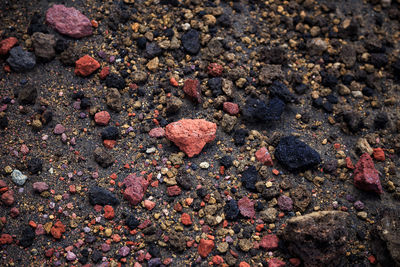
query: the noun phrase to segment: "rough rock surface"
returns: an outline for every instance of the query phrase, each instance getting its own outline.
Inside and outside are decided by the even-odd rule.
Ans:
[[[282,137],[277,147],[276,146],[275,155],[276,159],[286,168],[291,171],[297,171],[306,170],[318,165],[321,161],[319,153],[295,137],[294,136]]]
[[[76,61],[75,74],[77,75],[84,76],[88,76],[101,67],[98,61],[88,55],[85,55],[78,60]]]
[[[55,36],[51,34],[46,34],[39,32],[35,32],[32,37],[32,39],[34,50],[36,57],[44,61],[48,61],[52,60],[55,56],[56,53],[55,49],[56,41]]]
[[[15,72],[22,72],[30,70],[34,68],[36,64],[36,60],[35,56],[31,53],[24,50],[19,46],[18,46],[11,49],[9,58],[8,57],[7,62]]]
[[[115,195],[108,190],[101,187],[95,186],[94,186],[90,188],[89,193],[89,200],[90,204],[95,205],[102,205],[102,206],[106,205],[110,205],[114,206],[119,204],[119,200],[115,197]]]
[[[135,205],[139,204],[142,200],[149,184],[147,180],[146,180],[141,176],[136,176],[136,174],[129,174],[124,180],[124,184],[126,188],[124,192],[124,197],[131,205]]]
[[[358,188],[365,191],[374,192],[380,194],[384,193],[383,192],[379,177],[379,172],[375,169],[374,164],[372,159],[368,153],[364,153],[360,158],[355,167],[354,176],[354,185]]]
[[[68,36],[75,38],[80,38],[92,35],[92,26],[89,19],[79,11],[72,7],[68,8],[63,5],[54,5],[47,10],[46,17],[46,21],[50,26],[54,28],[61,33]]]
[[[0,55],[5,55],[9,52],[11,48],[17,44],[18,42],[17,38],[13,37],[8,37],[10,38],[5,39],[0,42]]]
[[[287,225],[280,235],[280,237],[285,243],[289,251],[303,260],[305,266],[315,267],[320,266],[339,266],[345,257],[348,230],[347,223],[347,213],[339,211],[321,211],[311,213],[306,215],[292,218],[287,221]]]
[[[166,130],[165,134],[168,139],[173,142],[184,152],[190,157],[199,154],[205,145],[215,139],[217,126],[213,123],[207,121],[203,119],[182,119],[182,120],[168,124],[165,129]]]

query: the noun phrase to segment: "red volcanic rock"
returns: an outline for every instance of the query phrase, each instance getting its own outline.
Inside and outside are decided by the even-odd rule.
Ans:
[[[200,86],[200,82],[196,79],[189,79],[184,82],[183,91],[193,100],[199,103],[201,103],[202,102],[201,97]]]
[[[8,37],[10,38],[5,39],[0,42],[0,55],[6,55],[10,51],[12,47],[16,45],[18,42],[17,38],[13,37]]]
[[[214,242],[211,240],[201,239],[198,247],[198,251],[199,255],[203,258],[205,258],[210,254],[214,247]]]
[[[252,218],[255,216],[254,203],[255,202],[251,201],[248,197],[244,197],[238,201],[239,210],[241,214],[245,217]]]
[[[257,160],[265,165],[269,166],[273,166],[273,162],[271,156],[266,147],[261,147],[255,154],[255,156]]]
[[[144,196],[145,191],[146,191],[149,184],[150,183],[141,176],[136,176],[136,174],[131,174],[126,177],[124,181],[124,186],[125,184],[126,188],[123,195],[126,200],[132,205],[136,205],[141,202]]]
[[[199,154],[205,145],[215,139],[217,127],[215,123],[209,122],[203,119],[182,119],[182,120],[168,124],[165,129],[165,134],[168,139],[173,142],[183,151],[190,157]]]
[[[278,244],[279,240],[277,236],[273,234],[267,234],[269,235],[265,235],[261,240],[259,244],[260,246],[261,247],[269,251],[274,250],[275,250],[278,248]]]
[[[46,11],[46,21],[50,26],[54,28],[61,33],[68,36],[75,38],[80,38],[92,35],[92,25],[89,19],[79,11],[72,7],[68,8],[63,5],[54,5]]]
[[[379,172],[375,169],[374,164],[372,159],[368,153],[364,153],[360,158],[355,167],[354,176],[354,185],[358,188],[365,191],[374,192],[380,194],[384,193],[383,192],[379,177]]]
[[[76,61],[75,73],[76,75],[85,76],[83,77],[88,76],[101,67],[98,61],[88,55],[85,55]]]
[[[215,77],[220,76],[221,76],[223,71],[223,67],[220,64],[216,63],[210,63],[208,66],[207,71],[208,69],[208,74]]]
[[[238,104],[230,102],[224,102],[223,105],[223,110],[229,114],[232,115],[237,115],[239,112],[239,108]]]
[[[106,125],[109,123],[111,117],[109,113],[106,111],[100,111],[102,112],[97,112],[94,117],[96,124],[105,126]]]

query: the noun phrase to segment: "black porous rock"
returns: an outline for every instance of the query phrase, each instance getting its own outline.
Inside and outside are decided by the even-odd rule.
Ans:
[[[232,199],[227,201],[224,207],[225,217],[229,220],[235,220],[237,219],[239,214],[239,210],[238,205],[236,200]]]
[[[119,132],[118,128],[113,126],[110,126],[106,128],[101,132],[101,135],[103,140],[116,140],[119,136]]]
[[[300,140],[293,136],[288,136],[280,139],[278,146],[276,147],[275,154],[276,159],[286,168],[290,171],[303,171],[311,168],[319,164],[321,160],[319,153]]]
[[[278,81],[274,81],[270,87],[267,89],[269,90],[271,95],[279,98],[286,103],[292,103],[296,101],[296,97],[292,94],[285,84],[282,83]]]
[[[105,82],[107,87],[112,88],[116,88],[119,90],[121,90],[125,88],[126,84],[125,79],[119,75],[114,73],[110,73],[106,78]]]
[[[182,36],[181,40],[183,45],[183,47],[187,53],[194,54],[194,55],[198,53],[200,49],[200,36],[199,32],[193,29],[190,30]]]
[[[119,205],[119,201],[115,196],[115,195],[108,190],[104,188],[96,186],[94,186],[90,188],[89,193],[89,201],[91,205],[102,205],[100,206],[109,205],[113,205],[111,206]]]
[[[256,187],[255,185],[259,179],[259,176],[257,170],[254,166],[250,166],[242,173],[242,177],[241,181],[245,188],[251,191],[256,191]]]

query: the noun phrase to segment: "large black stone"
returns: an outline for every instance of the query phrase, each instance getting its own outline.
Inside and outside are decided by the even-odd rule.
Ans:
[[[293,136],[290,136],[281,138],[277,147],[276,146],[275,155],[276,159],[286,168],[290,171],[303,171],[311,168],[319,164],[321,161],[319,153],[300,140]]]
[[[89,200],[90,204],[95,205],[102,205],[100,206],[109,205],[117,205],[121,202],[115,197],[115,195],[108,190],[97,186],[94,186],[90,188],[89,195]]]
[[[190,30],[182,36],[181,40],[185,51],[191,54],[196,54],[199,52],[200,48],[200,35],[198,31],[192,29]]]

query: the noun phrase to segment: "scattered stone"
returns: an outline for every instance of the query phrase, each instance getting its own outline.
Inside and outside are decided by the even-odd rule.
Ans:
[[[41,193],[48,190],[49,189],[49,185],[45,182],[36,182],[33,184],[33,188],[35,192]]]
[[[160,127],[156,127],[158,128],[154,128],[150,130],[149,135],[150,137],[155,138],[161,138],[165,136],[165,130],[162,128]]]
[[[242,177],[241,181],[245,188],[251,191],[255,191],[256,190],[256,186],[255,185],[259,179],[259,176],[257,170],[254,166],[250,166],[242,173]]]
[[[260,242],[259,243],[260,247],[261,247],[268,251],[272,251],[278,249],[278,244],[279,240],[277,236],[274,234],[269,234],[264,236],[263,236]]]
[[[105,148],[98,147],[93,151],[95,161],[101,166],[101,167],[106,168],[110,166],[114,163],[114,159],[111,154],[104,149]]]
[[[79,11],[72,7],[68,8],[63,5],[54,5],[46,11],[46,21],[50,26],[54,28],[62,34],[75,38],[80,38],[92,35],[92,26],[90,20]]]
[[[97,112],[94,117],[96,124],[104,126],[108,125],[109,122],[111,118],[110,114],[106,111],[100,111],[102,112]]]
[[[365,191],[374,192],[380,194],[384,193],[383,192],[379,177],[379,174],[375,167],[372,159],[368,153],[364,153],[360,158],[355,167],[354,176],[354,185],[358,188]]]
[[[373,154],[373,150],[369,143],[368,142],[365,138],[359,138],[357,141],[356,145],[356,149],[360,154],[369,153],[367,154],[371,155]]]
[[[225,217],[229,220],[233,220],[233,221],[237,219],[239,214],[239,208],[236,200],[232,199],[227,201],[224,207]]]
[[[78,75],[85,77],[88,76],[100,68],[100,66],[99,62],[90,56],[89,55],[85,55],[75,62],[75,74]]]
[[[103,140],[115,140],[119,138],[119,132],[118,128],[113,126],[109,126],[109,127],[104,128],[101,133],[101,136]]]
[[[287,221],[285,229],[280,233],[280,237],[285,243],[290,253],[294,254],[301,258],[306,266],[337,266],[342,265],[345,260],[345,256],[348,232],[347,221],[348,214],[340,211],[321,211],[311,213],[303,216],[299,216],[291,218]]]
[[[124,180],[124,184],[126,188],[124,191],[123,196],[124,194],[124,199],[128,200],[129,203],[134,206],[140,203],[142,200],[149,184],[150,183],[141,176],[136,176],[136,174],[129,174]]]
[[[32,37],[32,41],[36,57],[44,61],[48,61],[52,60],[55,56],[56,52],[55,50],[56,40],[54,35],[50,34],[46,34],[39,32],[35,32]]]
[[[268,106],[266,103],[259,99],[250,98],[246,100],[246,104],[245,108],[243,112],[244,116],[248,118],[250,121],[254,121],[267,122],[279,120],[284,110],[285,106],[284,102],[278,98],[274,97],[269,101]]]
[[[227,114],[224,114],[221,121],[221,125],[224,131],[229,133],[230,132],[233,130],[237,122],[237,117],[235,116],[231,116]]]
[[[290,171],[300,171],[309,169],[317,165],[321,162],[320,156],[317,151],[316,151],[295,137],[293,136],[290,136],[281,138],[277,147],[276,146],[275,155],[276,159],[286,168]]]
[[[194,101],[198,102],[196,103],[200,103],[202,102],[200,89],[200,85],[199,80],[195,79],[189,79],[187,80],[186,80],[183,87],[183,91]]]
[[[100,206],[110,205],[112,206],[119,205],[119,201],[115,196],[115,195],[108,190],[101,187],[95,186],[94,186],[90,188],[89,193],[89,201],[91,205],[102,205]]]
[[[21,86],[18,91],[18,102],[24,105],[27,105],[34,104],[36,100],[38,92],[37,91],[36,87],[35,87],[30,84],[26,84],[22,86]]]
[[[255,202],[251,201],[248,197],[244,197],[238,201],[238,204],[240,212],[244,217],[252,218],[255,216],[254,203]]]
[[[239,108],[238,104],[230,102],[224,102],[223,105],[223,110],[229,114],[229,115],[233,115],[233,116],[238,114],[239,112]]]
[[[22,174],[20,170],[15,169],[11,174],[12,181],[16,184],[20,186],[23,186],[28,178],[26,175]]]
[[[14,37],[10,37],[5,39],[0,42],[0,55],[7,55],[8,53],[11,49],[13,47],[18,43],[18,39]]]
[[[200,36],[199,32],[193,29],[191,29],[181,37],[182,44],[185,51],[191,54],[197,54],[200,50]]]
[[[177,97],[173,96],[168,100],[166,110],[168,114],[174,114],[178,112],[181,108],[183,104],[182,100]]]
[[[34,68],[36,64],[36,59],[34,55],[30,52],[25,51],[19,46],[12,48],[9,53],[10,55],[7,60],[7,62],[10,66],[15,72],[24,72],[30,70]]]
[[[272,158],[266,147],[263,147],[256,151],[255,156],[258,161],[267,166],[273,166],[273,163]]]
[[[122,90],[126,87],[126,83],[124,78],[121,76],[115,73],[112,73],[108,75],[105,80],[106,86],[110,88],[117,88],[118,90]]]
[[[43,166],[42,168],[43,163],[41,159],[40,158],[36,158],[34,157],[29,160],[27,165],[28,169],[28,171],[32,174],[36,174],[42,171]]]
[[[64,133],[66,129],[65,128],[62,124],[57,124],[55,127],[53,132],[55,133],[53,134],[60,135]]]
[[[109,108],[117,112],[120,112],[122,109],[122,100],[121,95],[117,89],[113,88],[111,88],[106,96],[106,103]]]
[[[201,239],[198,247],[198,251],[199,255],[203,258],[205,258],[210,254],[214,247],[214,242],[211,240]]]
[[[291,211],[293,208],[293,202],[291,198],[285,195],[281,195],[278,199],[278,205],[280,209],[280,210],[285,211]]]
[[[260,70],[259,79],[262,85],[267,85],[271,84],[274,80],[278,79],[282,79],[284,76],[284,74],[281,68],[281,65],[267,65]]]
[[[166,131],[166,137],[173,142],[184,152],[190,157],[199,154],[205,145],[215,139],[216,131],[217,127],[215,123],[212,123],[202,119],[182,119],[182,120],[168,124],[165,129]]]
[[[36,237],[34,229],[31,227],[26,227],[21,233],[21,239],[19,240],[19,244],[23,247],[25,248],[30,247],[33,243]]]

